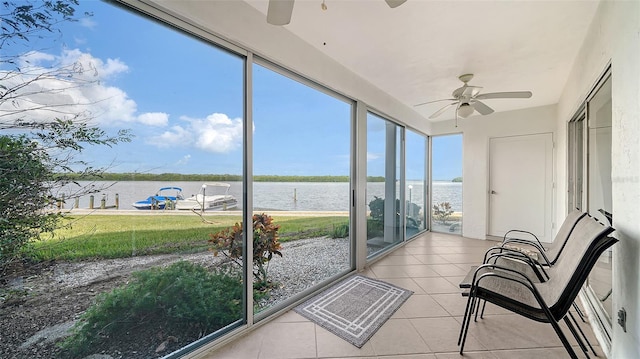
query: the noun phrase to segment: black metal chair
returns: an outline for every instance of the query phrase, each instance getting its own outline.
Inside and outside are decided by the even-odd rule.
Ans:
[[[558,257],[547,281],[540,282],[504,263],[488,263],[480,266],[474,270],[468,293],[468,300],[458,342],[462,354],[470,322],[474,312],[477,320],[478,310],[474,310],[479,300],[484,300],[536,321],[550,323],[572,359],[577,357],[559,325],[560,320],[564,321],[584,351],[586,350],[567,315],[588,275],[602,253],[618,240],[607,235],[614,231],[610,226],[605,226],[589,215],[578,221],[565,244],[564,250],[569,254]]]

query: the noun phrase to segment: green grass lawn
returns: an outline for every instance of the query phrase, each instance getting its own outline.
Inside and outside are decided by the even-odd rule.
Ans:
[[[64,228],[57,230],[53,236],[34,243],[28,254],[35,261],[52,260],[76,260],[100,258],[119,258],[144,255],[174,253],[191,253],[207,250],[209,235],[241,221],[241,216],[213,215],[205,217],[210,223],[203,222],[199,216],[171,215],[108,215],[92,214],[87,216],[75,215],[67,215],[62,221]],[[279,235],[282,242],[292,240],[330,235],[336,226],[348,224],[348,217],[341,216],[315,217],[273,216],[274,223],[280,225]]]

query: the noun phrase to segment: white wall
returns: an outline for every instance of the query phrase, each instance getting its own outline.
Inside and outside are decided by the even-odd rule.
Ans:
[[[559,104],[558,131],[561,142],[559,153],[563,154],[561,163],[565,163],[566,145],[566,123],[610,61],[612,68],[612,179],[613,208],[615,235],[621,241],[613,247],[613,337],[610,358],[640,358],[640,82],[640,1],[602,1],[571,73]],[[622,307],[626,309],[628,318],[626,334],[617,323],[616,312]],[[560,217],[564,212],[566,199],[563,195],[557,202]],[[558,180],[566,185],[565,165],[561,165]]]
[[[553,133],[554,141],[556,137],[557,109],[556,105],[552,105],[521,110],[497,113],[485,116],[475,116],[459,120],[457,129],[452,121],[436,122],[432,124],[432,135],[455,133],[463,133],[463,233],[465,237],[485,239],[488,232],[488,198],[489,138],[542,133]]]

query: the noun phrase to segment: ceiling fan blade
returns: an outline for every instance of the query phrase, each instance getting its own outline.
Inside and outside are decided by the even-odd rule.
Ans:
[[[474,86],[466,86],[462,94],[464,96],[474,97],[474,96],[478,95],[482,87]]]
[[[432,103],[446,101],[457,101],[457,99],[452,98],[450,99],[443,99],[431,101],[420,103],[413,106],[415,107],[420,106]]]
[[[494,112],[494,110],[482,102],[476,100],[471,103],[471,104],[476,111],[483,115],[486,115],[490,114]]]
[[[395,8],[403,4],[407,0],[385,0],[389,7],[394,8]]]
[[[294,0],[269,0],[267,16],[267,23],[274,25],[285,25],[290,23],[294,4]]]
[[[484,99],[507,98],[529,98],[532,96],[532,92],[528,91],[520,91],[516,92],[498,92],[482,94],[476,96],[475,98],[480,99]]]
[[[430,116],[429,115],[429,119],[432,119],[437,117],[446,111],[449,107],[457,104],[459,102],[453,102],[451,103],[446,105],[435,112]]]

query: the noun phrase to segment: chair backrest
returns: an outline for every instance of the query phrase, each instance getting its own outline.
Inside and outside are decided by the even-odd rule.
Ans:
[[[587,216],[588,213],[575,209],[566,216],[564,221],[558,231],[555,237],[554,241],[545,253],[547,257],[550,262],[550,264],[554,265],[560,256],[565,247],[568,240],[570,236],[577,224],[583,217]]]
[[[588,215],[579,220],[566,242],[564,250],[566,254],[559,258],[553,268],[553,273],[550,279],[541,286],[541,293],[547,304],[551,306],[551,311],[558,319],[566,314],[599,257],[607,249],[618,240],[608,236],[614,229],[599,222],[594,218]]]

